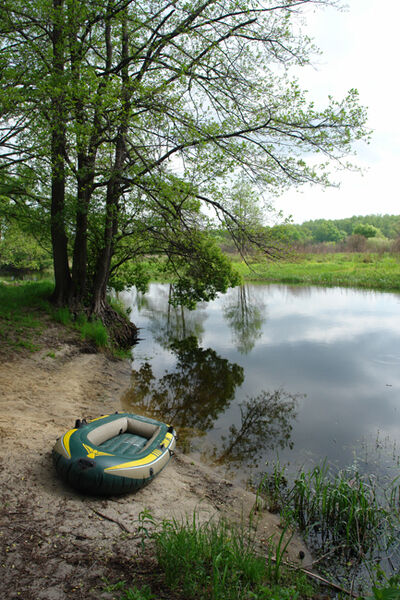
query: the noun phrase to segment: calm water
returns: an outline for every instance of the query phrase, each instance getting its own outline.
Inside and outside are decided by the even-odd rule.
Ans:
[[[170,288],[167,284],[152,284],[147,295],[137,295],[134,290],[122,294],[124,302],[132,309],[131,318],[140,328],[140,342],[133,350],[133,386],[124,399],[124,408],[136,412],[146,412],[174,424],[180,432],[180,443],[187,451],[228,471],[230,476],[244,481],[278,458],[294,471],[303,466],[310,467],[326,458],[333,466],[344,467],[358,462],[359,469],[373,472],[380,470],[395,475],[399,473],[400,435],[400,295],[331,288],[307,288],[276,285],[249,285],[234,289],[212,302],[202,304],[194,312],[168,307]]]

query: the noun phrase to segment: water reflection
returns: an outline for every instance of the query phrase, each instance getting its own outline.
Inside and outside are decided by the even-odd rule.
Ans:
[[[247,354],[252,350],[256,342],[260,337],[262,332],[262,327],[265,322],[266,318],[265,314],[266,306],[261,298],[257,298],[249,285],[242,285],[233,290],[227,297],[223,306],[223,315],[227,322],[233,334],[233,343],[241,354]]]
[[[195,311],[191,311],[183,306],[172,306],[172,302],[174,294],[174,289],[172,284],[153,284],[152,289],[153,293],[149,294],[138,293],[136,296],[134,289],[120,295],[126,304],[131,308],[134,306],[141,313],[149,318],[149,328],[155,341],[162,347],[168,349],[172,340],[182,340],[190,336],[195,336],[200,342],[204,329],[204,322],[207,315],[204,309],[205,305],[200,303]]]
[[[296,417],[297,402],[298,396],[286,393],[283,389],[279,389],[272,392],[262,391],[258,396],[250,398],[239,404],[240,412],[240,425],[232,424],[229,428],[229,435],[221,437],[222,447],[215,446],[211,455],[212,459],[218,463],[241,466],[244,464],[253,467],[258,467],[258,461],[263,457],[266,450],[274,450],[293,447],[291,436],[293,426],[292,422]]]
[[[219,414],[226,409],[233,398],[237,387],[241,385],[244,379],[243,368],[218,355],[212,348],[200,348],[197,340],[193,335],[183,340],[176,340],[170,344],[169,349],[177,362],[158,379],[154,374],[151,366],[147,361],[132,373],[132,386],[125,396],[123,402],[127,409],[139,406],[146,410],[157,418],[173,423],[175,427],[205,432],[212,427]]]
[[[139,325],[142,340],[133,350],[133,388],[127,401],[131,411],[156,411],[157,418],[170,421],[179,427],[187,427],[205,436],[196,442],[196,448],[219,460],[224,459],[237,467],[243,462],[241,477],[245,478],[250,462],[274,461],[278,452],[281,462],[290,463],[294,473],[300,467],[311,467],[325,459],[341,468],[353,463],[362,440],[376,437],[377,431],[400,443],[400,304],[398,295],[333,288],[307,288],[267,285],[248,286],[233,290],[192,312],[168,307],[169,285],[153,284],[145,298],[128,291],[123,298],[132,309],[132,320]],[[259,436],[254,422],[254,435],[237,435],[246,421],[246,401],[282,389],[288,394],[304,394],[286,414],[289,431],[279,415],[279,404],[271,402],[268,409],[276,418],[276,426],[260,419]],[[242,439],[249,443],[258,436],[258,441],[247,448],[239,448]],[[261,406],[268,406],[268,397],[264,396]]]

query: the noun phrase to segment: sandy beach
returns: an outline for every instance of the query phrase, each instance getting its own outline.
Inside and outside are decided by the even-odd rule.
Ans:
[[[80,495],[59,480],[52,465],[51,450],[57,438],[73,426],[76,418],[100,416],[121,409],[120,399],[130,384],[130,361],[117,361],[80,342],[75,333],[49,321],[48,326],[42,335],[40,351],[13,353],[3,346],[0,351],[0,597],[7,599],[21,598],[25,600],[112,599],[113,595],[104,591],[104,577],[108,581],[145,582],[151,572],[151,548],[142,551],[143,529],[139,517],[146,510],[157,521],[167,518],[192,518],[194,510],[200,522],[206,519],[224,517],[247,523],[251,514],[260,551],[267,553],[272,540],[278,541],[282,531],[279,525],[279,517],[257,507],[255,495],[221,478],[210,468],[195,462],[178,450],[162,473],[148,486],[135,494],[104,499]],[[310,562],[310,557],[300,540],[294,536],[288,548],[288,559],[297,561],[301,549],[305,553],[304,564]]]

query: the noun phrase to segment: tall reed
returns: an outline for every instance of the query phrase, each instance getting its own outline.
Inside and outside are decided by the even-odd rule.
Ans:
[[[301,471],[289,486],[282,466],[277,462],[271,475],[265,476],[260,485],[260,493],[264,492],[273,504],[280,508],[281,513],[285,518],[294,520],[313,544],[318,545],[323,549],[327,546],[344,548],[348,554],[362,554],[385,548],[393,541],[393,536],[400,526],[398,509],[400,496],[399,478],[394,479],[387,491],[380,488],[372,477],[363,476],[354,469],[342,470],[332,476],[325,462],[309,471]]]

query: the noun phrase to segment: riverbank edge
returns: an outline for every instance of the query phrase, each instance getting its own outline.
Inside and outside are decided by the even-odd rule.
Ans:
[[[282,534],[278,517],[260,509],[255,495],[217,476],[212,469],[196,462],[179,451],[165,470],[146,488],[134,495],[108,499],[86,498],[76,494],[57,479],[51,463],[51,449],[55,439],[72,425],[76,417],[92,417],[119,409],[122,396],[130,384],[130,361],[118,361],[102,353],[96,353],[81,342],[75,332],[48,321],[40,337],[42,344],[37,352],[8,352],[8,359],[0,364],[0,431],[1,435],[0,502],[2,507],[0,544],[1,568],[0,586],[9,598],[23,597],[27,600],[65,600],[71,597],[88,600],[102,598],[101,583],[103,576],[109,581],[135,581],[135,563],[143,559],[140,544],[140,514],[149,513],[158,522],[171,518],[192,518],[195,512],[200,522],[221,517],[250,525],[255,529],[260,550],[266,553],[268,540],[274,539],[277,545]],[[295,535],[288,545],[287,558],[295,563],[300,551],[306,555],[303,561],[309,563],[312,559],[300,539]],[[82,564],[76,565],[77,557],[86,557]],[[92,570],[89,579],[85,572]]]
[[[232,261],[235,268],[246,283],[273,283],[289,285],[333,287],[340,287],[396,293],[400,291],[400,259],[398,255],[382,256],[375,254],[329,254],[325,255],[312,255],[300,256],[294,261],[256,262],[247,264],[242,261]]]

